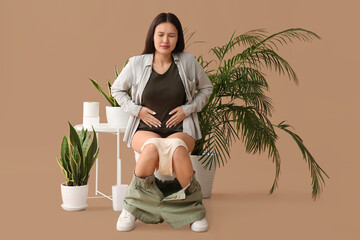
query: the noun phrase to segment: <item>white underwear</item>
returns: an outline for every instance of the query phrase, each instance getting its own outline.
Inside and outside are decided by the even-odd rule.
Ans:
[[[172,161],[172,157],[174,152],[177,147],[181,146],[185,147],[186,150],[188,150],[186,143],[181,139],[179,138],[149,138],[143,145],[141,149],[141,152],[145,146],[149,144],[154,144],[157,148],[159,156],[159,169],[156,171],[160,174],[171,176],[173,176]]]

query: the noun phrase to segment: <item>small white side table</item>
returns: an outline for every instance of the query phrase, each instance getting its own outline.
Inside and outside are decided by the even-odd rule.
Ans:
[[[106,198],[113,201],[113,207],[114,211],[122,211],[122,201],[124,197],[126,189],[128,185],[126,184],[121,184],[121,170],[120,147],[120,133],[125,132],[125,128],[110,128],[107,123],[100,123],[98,127],[94,127],[96,133],[98,145],[99,147],[99,138],[98,133],[112,133],[117,135],[117,184],[112,187],[112,196],[109,196],[103,193],[98,190],[98,178],[99,156],[96,161],[96,165],[95,188],[95,196],[87,198]],[[83,124],[79,124],[74,127],[77,131],[81,131],[83,127]],[[93,131],[92,128],[84,128],[89,131]],[[98,194],[103,196],[97,196]]]

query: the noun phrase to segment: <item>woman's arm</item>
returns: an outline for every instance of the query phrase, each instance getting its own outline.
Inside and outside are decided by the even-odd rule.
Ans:
[[[139,113],[142,106],[135,104],[135,103],[130,97],[127,92],[131,87],[134,81],[135,76],[133,73],[133,61],[131,57],[128,62],[125,66],[116,79],[111,87],[111,95],[113,96],[124,111],[137,117]]]
[[[182,106],[184,112],[187,118],[191,113],[196,112],[200,112],[202,108],[206,105],[213,90],[213,87],[211,82],[200,63],[194,58],[196,57],[192,57],[194,61],[195,71],[195,78],[196,88],[198,91],[197,95],[195,97],[192,102],[188,102],[187,104],[183,105]]]

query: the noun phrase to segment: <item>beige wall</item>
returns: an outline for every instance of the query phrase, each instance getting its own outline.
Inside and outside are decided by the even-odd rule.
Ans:
[[[56,163],[62,136],[68,132],[67,120],[75,124],[82,123],[82,101],[100,101],[100,121],[106,121],[105,112],[106,101],[91,84],[88,78],[94,78],[103,84],[114,79],[114,65],[120,69],[127,58],[140,54],[143,49],[146,32],[153,18],[160,12],[174,12],[185,26],[196,33],[193,40],[201,40],[207,43],[191,45],[187,50],[197,56],[202,54],[209,60],[214,57],[207,53],[211,47],[226,43],[235,29],[238,34],[256,28],[264,28],[273,33],[289,28],[301,27],[318,33],[322,38],[311,43],[298,42],[281,48],[280,52],[289,62],[298,74],[300,85],[296,86],[287,79],[268,72],[272,98],[276,110],[272,120],[276,123],[286,119],[301,137],[319,164],[331,177],[320,199],[312,204],[310,173],[295,144],[287,135],[280,133],[279,148],[282,159],[282,171],[279,188],[274,195],[290,204],[300,200],[313,205],[314,209],[307,218],[320,219],[322,234],[312,229],[310,234],[318,237],[354,239],[356,222],[359,211],[359,158],[357,153],[359,141],[359,76],[358,72],[359,54],[358,8],[355,0],[333,1],[290,1],[280,0],[238,1],[232,0],[212,1],[55,1],[12,1],[0,0],[0,43],[1,135],[0,141],[1,151],[0,177],[1,181],[1,219],[8,219],[5,234],[21,237],[27,232],[34,233],[45,227],[55,233],[59,226],[65,227],[74,223],[75,215],[65,217],[62,222],[53,222],[55,218],[46,219],[55,204],[57,210],[60,203],[59,185],[64,179]],[[253,193],[266,195],[272,183],[275,166],[266,156],[252,156],[244,153],[242,144],[238,142],[233,146],[231,159],[225,167],[218,169],[214,185],[214,193],[223,194],[242,193],[245,198]],[[115,174],[115,135],[100,134],[101,184],[105,191],[110,192],[109,186],[116,183]],[[123,182],[129,183],[134,164],[132,152],[122,144]],[[15,229],[28,221],[32,225],[20,226],[24,233]],[[53,239],[64,239],[60,230]],[[84,230],[91,224],[81,222],[81,226]],[[269,232],[275,237],[277,226]]]

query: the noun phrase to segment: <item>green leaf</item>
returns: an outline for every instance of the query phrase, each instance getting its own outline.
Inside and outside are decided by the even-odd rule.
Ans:
[[[86,156],[89,146],[90,145],[91,135],[87,135],[84,142],[83,142],[82,146],[82,150],[85,155]]]
[[[61,157],[62,159],[66,159],[66,156],[69,156],[69,148],[67,138],[68,137],[64,136],[62,141],[61,148]]]
[[[84,135],[85,131],[84,133],[84,126],[79,134],[79,138],[81,143],[83,142]]]
[[[98,158],[99,150],[98,148],[96,152],[91,159],[91,163],[89,167],[89,171],[90,170],[97,159]]]
[[[97,89],[106,99],[111,105],[112,106],[117,106],[113,103],[117,101],[111,96],[106,93],[104,89],[100,86],[98,82],[94,80],[89,78],[89,79],[92,83]]]
[[[70,156],[70,161],[71,171],[73,179],[72,180],[74,185],[79,186],[79,167],[73,155]]]
[[[69,176],[68,172],[64,167],[64,162],[60,157],[60,160],[57,156],[57,160],[59,167],[60,165],[61,170],[65,177],[67,181],[69,180]]]
[[[81,144],[79,136],[77,132],[71,124],[72,123],[68,122],[70,128],[70,132],[69,137],[70,135],[70,142],[73,147],[76,148],[77,152],[80,156],[80,158],[83,158],[83,156]]]
[[[92,136],[88,135],[85,140],[82,146],[83,154],[84,152],[84,157],[82,158],[81,171],[81,178],[85,178],[83,177],[87,175],[87,174],[86,157],[88,149],[90,143],[90,139],[91,137]]]
[[[120,107],[120,106],[115,99],[116,98],[111,97],[111,99],[113,102],[112,101],[112,106]],[[108,82],[108,90],[110,96],[111,94],[111,86],[112,86],[111,82]]]
[[[93,138],[89,148],[88,149],[85,156],[85,162],[86,176],[88,175],[91,169],[93,164],[97,157],[97,155],[99,150],[97,146],[97,138],[95,129],[93,127]],[[95,155],[96,157],[94,160]],[[83,176],[85,176],[84,174]]]
[[[62,141],[61,148],[61,159],[63,164],[62,164],[65,170],[68,172],[70,171],[70,168],[69,163],[70,165],[69,157],[70,155],[69,144],[68,140],[66,136],[64,136]]]

